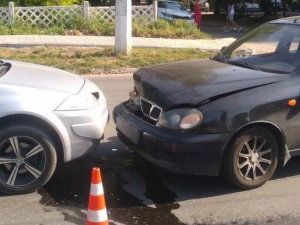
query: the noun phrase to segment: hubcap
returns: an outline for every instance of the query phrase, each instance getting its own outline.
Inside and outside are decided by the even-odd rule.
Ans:
[[[256,154],[250,153],[252,154],[251,159],[252,164],[255,163],[257,163],[258,159],[258,155]]]
[[[43,172],[46,164],[46,157],[45,152],[41,144],[36,140],[30,137],[22,136],[14,136],[3,141],[0,145],[0,182],[8,186],[22,186],[27,185],[33,182],[38,179]]]
[[[24,158],[20,156],[17,156],[16,161],[17,166],[18,165],[22,165],[24,162]]]
[[[238,154],[237,160],[238,170],[241,176],[246,180],[253,181],[257,180],[266,174],[269,170],[271,166],[273,158],[272,150],[265,138],[254,136],[250,140],[246,141],[240,150]]]

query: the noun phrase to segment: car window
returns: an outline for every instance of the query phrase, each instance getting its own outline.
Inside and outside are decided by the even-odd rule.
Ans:
[[[298,47],[300,42],[300,30],[298,25],[280,24],[265,24],[243,36],[224,50],[221,53],[224,59],[229,63],[235,63],[236,60],[242,65],[250,65],[254,68],[266,71],[282,73],[289,73],[297,69],[300,65],[300,48]]]
[[[161,8],[176,10],[179,10],[186,11],[185,7],[178,3],[167,2],[159,1],[158,3],[158,7]]]

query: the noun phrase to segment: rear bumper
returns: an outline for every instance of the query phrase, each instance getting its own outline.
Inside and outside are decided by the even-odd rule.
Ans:
[[[121,141],[147,160],[158,166],[174,172],[181,173],[203,175],[219,175],[223,152],[226,144],[230,137],[230,133],[215,134],[199,135],[183,134],[177,133],[154,126],[145,122],[134,115],[125,108],[122,103],[114,108],[113,114],[113,118],[117,126],[118,135]]]

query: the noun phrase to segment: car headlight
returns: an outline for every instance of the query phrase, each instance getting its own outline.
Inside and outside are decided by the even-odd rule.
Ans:
[[[159,125],[165,127],[173,129],[190,129],[195,127],[201,123],[203,119],[203,114],[199,111],[195,109],[191,109],[184,108],[180,109],[171,110],[163,114],[159,121]]]
[[[83,92],[80,93],[76,95],[73,95],[67,98],[56,110],[59,111],[82,110],[91,108],[95,106],[99,103],[97,98],[91,93]],[[100,98],[102,97],[101,95]]]

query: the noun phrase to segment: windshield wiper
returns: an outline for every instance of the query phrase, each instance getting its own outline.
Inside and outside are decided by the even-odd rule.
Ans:
[[[220,52],[214,57],[213,58],[214,60],[218,60],[218,59],[225,63],[229,63],[228,62],[224,55],[223,56],[221,52]]]
[[[238,65],[244,66],[244,67],[259,71],[261,71],[261,69],[253,65],[243,61],[236,60],[234,61],[228,61],[228,63]]]

